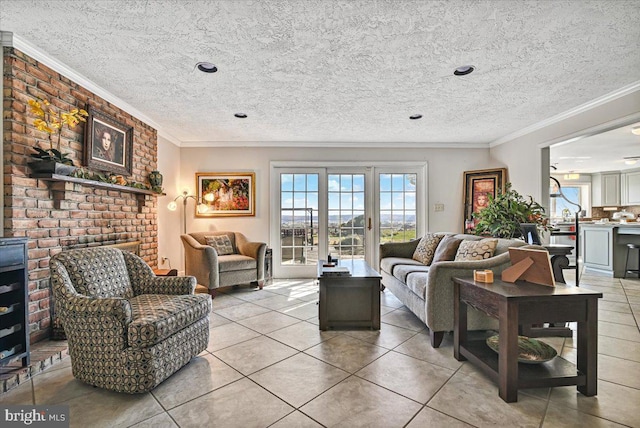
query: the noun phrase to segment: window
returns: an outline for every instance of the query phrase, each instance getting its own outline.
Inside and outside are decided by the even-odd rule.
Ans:
[[[380,217],[379,215],[380,235],[380,242],[405,242],[416,238],[416,190],[417,174],[413,173],[408,173],[404,174],[379,174],[379,181]]]

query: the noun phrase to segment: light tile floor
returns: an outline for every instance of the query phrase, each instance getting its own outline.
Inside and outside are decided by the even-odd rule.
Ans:
[[[0,404],[65,404],[70,406],[72,427],[318,427],[322,426],[365,427],[573,427],[640,426],[640,281],[614,279],[585,273],[580,286],[603,292],[605,296],[600,301],[598,381],[598,397],[584,397],[571,387],[520,390],[518,403],[507,404],[498,397],[497,386],[472,365],[453,359],[452,334],[447,335],[440,349],[431,348],[425,326],[388,291],[382,293],[382,330],[319,331],[317,316],[317,287],[312,280],[279,280],[259,291],[240,287],[220,294],[214,301],[209,347],[205,351],[151,392],[133,396],[106,391],[83,384],[73,378],[68,357],[0,397]],[[567,360],[576,361],[575,338],[545,338]]]

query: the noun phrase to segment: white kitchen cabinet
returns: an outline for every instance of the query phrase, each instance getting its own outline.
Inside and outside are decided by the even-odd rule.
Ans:
[[[626,206],[633,205],[640,205],[640,171],[635,171],[633,172],[628,172],[621,174],[621,201],[622,205]]]
[[[613,226],[597,226],[585,225],[581,227],[581,233],[583,252],[583,262],[585,267],[598,270],[613,271]]]
[[[620,173],[600,173],[592,175],[592,206],[621,206],[621,177]]]

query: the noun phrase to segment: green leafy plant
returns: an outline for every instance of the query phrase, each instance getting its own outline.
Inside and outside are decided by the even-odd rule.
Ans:
[[[69,158],[67,154],[60,151],[52,148],[48,150],[44,150],[38,147],[34,147],[34,150],[36,150],[36,153],[30,154],[32,158],[41,160],[42,161],[53,161],[64,164],[69,165],[73,165],[73,159]]]
[[[548,231],[547,220],[545,209],[530,196],[525,198],[516,191],[511,189],[511,183],[506,183],[504,192],[499,192],[495,198],[489,195],[489,201],[487,207],[472,215],[478,220],[475,230],[475,234],[480,235],[489,235],[501,238],[518,238],[522,236],[520,223],[534,223],[540,231]]]

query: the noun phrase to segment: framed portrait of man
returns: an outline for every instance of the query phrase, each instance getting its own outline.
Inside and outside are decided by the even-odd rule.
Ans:
[[[89,114],[85,131],[85,165],[91,169],[130,176],[132,172],[133,136],[133,127],[121,123],[90,106],[86,109]]]
[[[469,171],[464,171],[464,232],[471,232],[475,229],[476,221],[473,217],[473,213],[477,213],[487,206],[490,197],[495,198],[499,193],[504,191],[507,178],[507,168],[492,169]]]

